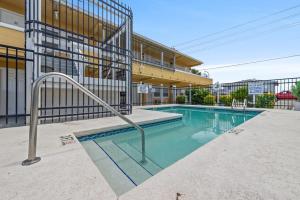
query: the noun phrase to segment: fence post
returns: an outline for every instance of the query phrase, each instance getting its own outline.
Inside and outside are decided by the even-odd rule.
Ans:
[[[160,99],[162,105],[163,103],[163,84],[161,84],[160,91]]]
[[[192,95],[191,97],[192,93],[192,84],[189,84],[189,104],[192,104]]]
[[[173,103],[177,104],[175,103],[177,103],[176,100],[177,94],[176,85],[173,85]]]
[[[139,94],[140,102],[140,106],[144,105],[143,104],[143,93],[141,93]],[[140,84],[141,85],[144,83],[141,81]]]

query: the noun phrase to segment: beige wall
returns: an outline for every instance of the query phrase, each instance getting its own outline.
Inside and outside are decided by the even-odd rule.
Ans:
[[[133,66],[133,80],[137,82],[141,81],[147,83],[158,84],[171,85],[175,85],[179,87],[189,86],[189,84],[196,85],[208,85],[212,84],[212,79],[210,79],[204,78],[194,74],[175,71],[168,70],[166,69],[160,68],[146,64],[142,64],[134,61]]]
[[[24,43],[25,39],[24,32],[22,32],[7,28],[3,27],[0,27],[0,44],[3,44],[17,47],[24,48]]]

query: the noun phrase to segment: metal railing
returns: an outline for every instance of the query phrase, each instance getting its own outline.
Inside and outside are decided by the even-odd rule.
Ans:
[[[237,107],[238,107],[237,100],[234,98],[232,101],[231,108],[233,109]],[[247,101],[248,103],[247,99],[244,99],[242,107],[244,111],[246,110],[247,106]]]
[[[231,108],[233,109],[236,105],[236,99],[233,99],[232,101]]]
[[[243,106],[244,112],[247,107],[247,99],[244,99],[244,100]]]
[[[94,94],[83,86],[70,77],[62,73],[52,72],[53,73],[48,73],[41,76],[33,83],[33,88],[32,92],[30,122],[29,139],[29,143],[28,158],[22,162],[23,166],[31,165],[40,161],[42,159],[36,156],[37,133],[38,117],[38,110],[40,91],[40,87],[44,81],[48,78],[52,78],[56,77],[61,78],[71,83],[75,87],[80,90],[95,101],[126,122],[134,127],[139,131],[141,135],[142,153],[142,158],[141,162],[145,162],[145,137],[143,128],[138,125],[126,117],[121,114],[113,108],[108,104]]]

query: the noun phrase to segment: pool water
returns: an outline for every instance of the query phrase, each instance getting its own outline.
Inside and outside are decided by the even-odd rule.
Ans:
[[[92,142],[106,154],[114,163],[130,180],[134,185],[138,185],[150,177],[179,160],[183,158],[195,150],[204,145],[229,130],[256,116],[260,112],[248,112],[219,109],[198,108],[188,107],[166,107],[164,108],[156,108],[155,111],[169,112],[182,114],[182,118],[161,123],[144,126],[145,131],[146,151],[146,163],[140,163],[141,157],[141,140],[140,135],[136,130],[132,128],[121,130],[79,138],[82,143],[87,142]],[[91,156],[95,155],[95,151]]]

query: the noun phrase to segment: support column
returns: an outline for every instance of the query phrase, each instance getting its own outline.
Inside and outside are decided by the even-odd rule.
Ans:
[[[160,99],[162,105],[163,103],[163,84],[161,84],[160,93]]]
[[[112,69],[111,68],[112,72],[112,76],[111,85],[116,79],[116,68],[115,68],[117,64],[116,63],[116,56],[115,52],[117,51],[116,45],[116,41],[114,37],[113,41],[113,45],[112,50],[113,48],[112,58],[113,64],[111,65]]]
[[[40,75],[41,69],[41,57],[39,54],[42,48],[38,44],[42,44],[42,40],[41,25],[37,22],[41,22],[42,18],[42,5],[41,0],[26,0],[25,3],[26,5],[25,22],[31,22],[29,23],[25,23],[25,35],[26,39],[25,48],[28,50],[32,50],[32,53],[27,51],[26,55],[27,59],[32,59],[35,61],[26,61],[26,114],[30,114],[31,110],[30,111],[31,101],[31,95],[32,85],[35,79]],[[29,123],[31,117],[26,117],[26,123]],[[41,98],[40,101],[41,105]]]
[[[175,71],[176,68],[176,55],[174,55],[173,58],[173,67]]]
[[[125,87],[126,95],[126,104],[129,104],[130,110],[130,115],[132,112],[132,79],[131,75],[132,64],[131,53],[128,52],[131,51],[132,53],[132,31],[133,33],[132,26],[132,21],[128,18],[126,18],[127,22],[126,21],[127,28],[126,26],[127,31],[125,32],[126,36],[126,70],[127,68],[126,73]]]
[[[144,60],[143,57],[143,44],[141,42],[140,47],[140,60],[143,61]]]
[[[161,66],[164,66],[164,52],[161,52]]]
[[[176,105],[177,101],[176,103],[177,92],[176,85],[173,85],[173,103],[175,103]]]
[[[192,84],[189,84],[189,104],[192,104]]]
[[[143,106],[143,94],[141,92],[139,95],[140,102],[140,106]],[[140,84],[141,85],[144,83],[141,81]]]

